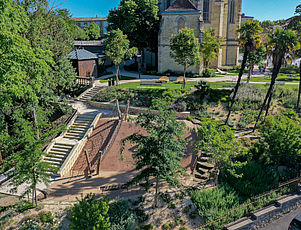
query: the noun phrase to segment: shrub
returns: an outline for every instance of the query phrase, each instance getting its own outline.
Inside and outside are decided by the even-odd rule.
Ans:
[[[15,206],[16,210],[21,213],[22,212],[26,211],[27,210],[35,208],[35,205],[34,205],[30,202],[22,200],[23,201],[18,202]]]
[[[197,209],[200,216],[208,220],[223,216],[227,214],[229,209],[239,206],[239,201],[240,199],[237,193],[229,186],[224,185],[210,190],[196,190],[191,193],[191,198],[194,204]]]
[[[88,194],[80,200],[78,200],[78,203],[74,205],[71,211],[71,216],[67,218],[73,223],[68,227],[72,230],[79,230],[86,229],[90,230],[95,229],[110,229],[110,225],[108,212],[109,210],[108,200],[105,196],[102,200],[96,200],[95,194]]]
[[[294,74],[298,73],[299,69],[298,66],[292,65],[288,65],[284,67],[283,66],[280,70],[280,73],[290,74]]]
[[[205,78],[216,77],[216,70],[214,69],[205,68],[202,73],[201,76],[201,77]]]
[[[117,200],[117,201],[111,204],[110,205],[109,213],[111,225],[110,229],[113,230],[128,230],[135,229],[136,216],[134,212],[130,211],[129,208],[127,201],[123,200]]]
[[[50,223],[52,222],[54,218],[51,212],[47,212],[43,211],[39,213],[40,221],[43,223]]]
[[[250,124],[255,121],[259,113],[258,111],[250,110],[244,110],[240,117],[238,124],[237,124],[239,128],[245,128]]]
[[[149,218],[149,214],[148,216],[144,211],[144,210],[137,208],[133,210],[135,211],[139,224],[140,223],[144,222]]]
[[[183,226],[182,226],[178,229],[181,230],[187,230],[187,227]]]
[[[154,225],[152,224],[147,224],[149,225],[144,225],[139,228],[142,230],[149,230],[154,229]],[[130,229],[128,230],[130,230],[134,229],[132,228]]]
[[[23,222],[19,229],[22,230],[42,230],[42,228],[40,227],[38,222],[33,220],[27,220]]]
[[[254,162],[250,162],[245,165],[236,166],[235,171],[236,176],[231,173],[225,173],[224,180],[234,188],[241,196],[250,197],[260,194],[272,189],[278,185],[278,177],[276,171],[271,169],[267,169],[258,163]]]
[[[262,138],[261,140],[257,142],[251,150],[256,160],[260,160],[263,164],[267,165],[278,166],[286,166],[291,168],[300,169],[301,167],[301,130],[300,121],[291,119],[289,117],[282,115],[278,115],[276,116],[268,116],[265,123],[260,126],[260,130]]]

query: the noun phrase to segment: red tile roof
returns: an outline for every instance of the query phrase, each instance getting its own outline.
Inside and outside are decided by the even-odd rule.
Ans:
[[[167,10],[166,8],[167,13],[169,11],[185,11],[198,10],[194,4],[189,0],[176,0]]]

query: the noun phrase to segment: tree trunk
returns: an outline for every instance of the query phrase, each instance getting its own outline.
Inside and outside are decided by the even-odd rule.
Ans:
[[[184,88],[186,88],[186,70],[187,68],[185,64],[184,66],[184,74],[183,78],[185,78],[183,80]]]
[[[300,80],[299,87],[299,91],[297,103],[297,112],[300,112],[300,107],[301,93],[301,62],[300,60],[299,68]]]
[[[37,117],[35,105],[33,109],[33,114],[34,122],[36,127],[37,135],[37,139],[39,140],[40,139],[39,130]]]
[[[256,120],[255,125],[253,129],[253,133],[256,130],[258,122],[259,122],[260,118],[265,106],[266,106],[268,100],[272,94],[276,80],[278,76],[282,63],[282,61],[284,57],[284,55],[281,55],[278,60],[276,65],[274,65],[272,76],[271,82],[270,86],[263,103],[260,110],[259,114]],[[269,106],[267,106],[266,115],[268,112]]]
[[[240,71],[236,85],[234,91],[231,103],[227,117],[225,123],[225,125],[227,125],[231,114],[233,105],[235,101],[236,96],[238,91],[243,74],[244,70],[246,66],[247,59],[250,51],[247,49],[245,49],[245,50],[242,63]]]
[[[273,87],[269,96],[269,97],[266,108],[265,117],[268,115],[269,110],[271,103],[274,91],[274,87],[275,89],[274,85]]]
[[[119,77],[120,67],[118,64],[116,67],[116,85],[119,85]]]
[[[118,114],[119,119],[122,119],[122,115],[120,109],[119,102],[117,98],[116,101],[116,106]]]
[[[248,72],[247,84],[248,82],[249,84],[251,77],[251,67],[249,67]]]
[[[130,98],[127,99],[127,104],[124,118],[125,122],[127,119],[129,110],[130,102]]]
[[[158,207],[158,197],[159,183],[159,179],[157,176],[156,181],[155,195],[154,206],[155,208]]]

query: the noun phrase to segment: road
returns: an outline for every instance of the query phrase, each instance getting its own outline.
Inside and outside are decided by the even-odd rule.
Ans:
[[[286,215],[285,215],[277,220],[271,223],[267,226],[263,228],[258,229],[260,230],[287,230],[290,223],[294,218],[296,216],[300,213],[301,213],[301,207],[300,207],[293,211],[292,211]]]

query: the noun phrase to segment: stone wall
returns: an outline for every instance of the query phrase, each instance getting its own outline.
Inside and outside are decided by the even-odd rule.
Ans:
[[[161,21],[161,28],[159,33],[158,56],[158,71],[162,73],[166,71],[171,70],[175,72],[183,72],[183,66],[176,63],[170,56],[171,51],[169,46],[172,35],[178,33],[178,19],[183,18],[185,22],[185,27],[189,28],[194,29],[195,35],[198,39],[200,36],[200,28],[202,27],[201,22],[201,14],[198,10],[193,13],[189,12],[177,13],[163,13]],[[187,72],[191,72],[199,74],[201,70],[201,65],[197,65],[187,69]]]
[[[229,224],[225,226],[225,229],[230,230],[243,230],[258,229],[265,226],[266,225],[272,221],[297,208],[301,206],[301,188],[299,188],[299,192],[281,197],[272,205],[255,211],[252,213],[250,218],[243,218],[235,222]]]

